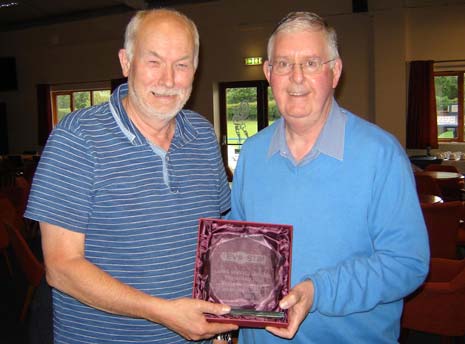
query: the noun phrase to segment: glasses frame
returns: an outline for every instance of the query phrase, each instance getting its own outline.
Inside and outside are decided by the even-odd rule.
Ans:
[[[274,71],[275,74],[284,76],[287,75],[291,74],[294,70],[294,68],[297,64],[301,69],[303,74],[308,75],[314,75],[319,73],[324,65],[334,61],[338,59],[336,57],[323,62],[322,63],[320,59],[319,61],[318,59],[319,63],[316,71],[310,72],[303,67],[304,66],[306,62],[302,63],[290,63],[288,64],[290,67],[289,71],[285,72],[286,73],[281,73]],[[272,72],[274,64],[269,61],[268,64],[268,69],[269,67]]]

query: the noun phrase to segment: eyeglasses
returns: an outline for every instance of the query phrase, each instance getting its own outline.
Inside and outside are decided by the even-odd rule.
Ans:
[[[323,63],[319,57],[315,57],[309,59],[302,63],[291,63],[285,60],[278,60],[273,63],[269,63],[269,67],[272,68],[273,72],[279,75],[286,75],[291,73],[296,65],[301,67],[303,73],[308,75],[315,74],[319,73],[321,70],[323,65],[336,60],[336,58],[331,59],[324,62]]]

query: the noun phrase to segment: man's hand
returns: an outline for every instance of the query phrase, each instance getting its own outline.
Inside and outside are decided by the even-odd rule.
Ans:
[[[280,302],[280,307],[284,309],[288,309],[289,324],[287,328],[266,327],[267,330],[277,336],[289,339],[294,337],[301,323],[305,319],[309,312],[313,303],[314,293],[314,287],[312,281],[308,280],[300,283],[293,288]]]
[[[85,241],[85,235],[51,224],[41,223],[41,236],[48,283],[55,288],[94,308],[115,314],[137,318],[144,318],[150,321],[162,324],[189,340],[196,340],[210,338],[220,333],[228,332],[237,329],[237,325],[207,322],[204,313],[222,315],[231,311],[229,306],[198,300],[186,298],[173,300],[168,300],[152,296],[119,281],[86,259],[84,251]]]
[[[230,306],[219,304],[194,299],[182,298],[177,300],[168,301],[164,307],[168,307],[163,311],[162,319],[160,319],[160,323],[174,331],[189,340],[198,340],[211,338],[220,333],[233,331],[238,329],[238,325],[209,322],[205,318],[204,313],[208,313],[218,315],[222,315],[227,314],[230,310]]]

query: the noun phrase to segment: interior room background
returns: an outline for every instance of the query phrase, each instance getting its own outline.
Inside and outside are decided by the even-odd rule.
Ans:
[[[338,33],[340,53],[343,60],[343,77],[336,94],[339,104],[394,134],[405,147],[406,139],[408,62],[414,60],[465,60],[465,1],[397,0],[367,0],[367,10],[354,11],[352,0],[295,0],[291,1],[273,0],[219,0],[202,3],[175,6],[197,23],[201,38],[200,61],[193,92],[188,107],[202,114],[219,128],[218,82],[264,79],[261,66],[243,66],[243,58],[247,56],[266,56],[266,40],[279,19],[291,10],[307,10],[316,12],[326,18]],[[0,101],[6,104],[9,151],[13,155],[28,150],[40,151],[42,147],[38,145],[37,84],[65,85],[107,83],[114,79],[122,77],[117,55],[123,43],[124,29],[132,13],[128,12],[45,26],[41,26],[12,31],[0,32],[0,56],[13,56],[16,60],[18,90],[0,92]],[[460,150],[460,145],[446,150]]]

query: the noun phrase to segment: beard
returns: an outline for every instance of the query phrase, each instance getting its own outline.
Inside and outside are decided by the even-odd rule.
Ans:
[[[184,89],[173,88],[159,87],[152,88],[150,91],[153,94],[157,96],[176,96],[177,100],[175,104],[168,110],[163,112],[151,105],[143,101],[142,97],[139,96],[133,85],[130,85],[133,87],[129,87],[128,94],[140,110],[148,117],[165,121],[174,118],[181,109],[182,109],[189,98],[192,90],[192,86]]]

